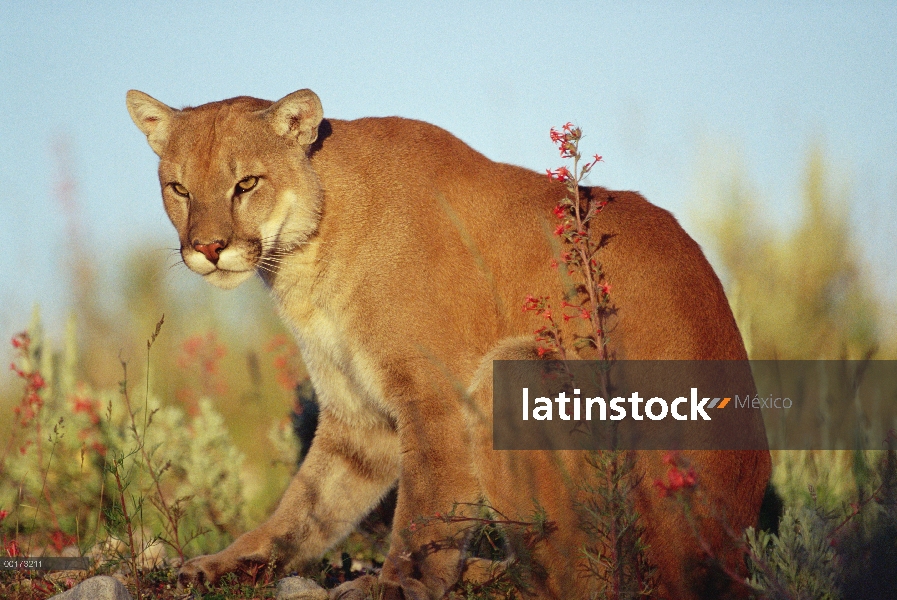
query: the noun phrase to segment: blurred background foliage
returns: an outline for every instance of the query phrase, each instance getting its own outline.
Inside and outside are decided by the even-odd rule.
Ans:
[[[847,184],[838,184],[820,144],[809,150],[797,205],[798,217],[793,225],[784,224],[779,216],[788,209],[788,198],[761,199],[736,161],[710,175],[705,174],[699,184],[698,205],[699,239],[703,241],[722,281],[751,358],[791,360],[897,358],[897,344],[887,316],[895,316],[895,300],[877,297],[851,224],[851,209],[862,211]]]
[[[68,328],[76,340],[71,345],[75,356],[66,358],[74,367],[74,377],[97,390],[116,389],[122,378],[121,360],[127,362],[129,383],[140,388],[145,385],[146,363],[146,342],[162,315],[166,320],[154,345],[150,365],[150,388],[165,403],[185,404],[188,409],[201,397],[214,398],[218,409],[226,419],[238,444],[251,460],[264,461],[264,448],[258,445],[273,420],[288,419],[295,383],[305,375],[298,353],[275,312],[267,292],[259,281],[253,280],[231,293],[215,289],[170,259],[167,264],[154,253],[135,252],[127,258],[124,269],[109,282],[94,274],[72,282],[74,297]],[[18,401],[21,391],[16,379],[5,375],[0,411]],[[50,332],[47,351],[63,356],[59,348],[51,349],[52,340],[62,337]],[[158,244],[144,243],[141,247],[152,247]],[[81,260],[89,261],[90,257],[82,255]]]

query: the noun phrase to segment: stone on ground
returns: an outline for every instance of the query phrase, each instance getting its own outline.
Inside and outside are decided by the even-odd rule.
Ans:
[[[71,589],[59,594],[53,596],[48,600],[134,600],[123,584],[115,578],[108,576],[98,576],[87,579]]]
[[[276,582],[276,600],[328,600],[329,596],[328,592],[321,587],[313,580],[301,577],[287,577]]]

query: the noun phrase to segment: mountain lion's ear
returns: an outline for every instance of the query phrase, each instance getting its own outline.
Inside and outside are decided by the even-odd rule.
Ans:
[[[129,90],[126,96],[127,107],[132,119],[139,129],[146,135],[149,145],[157,155],[161,156],[167,144],[171,119],[175,110],[144,93],[136,90]]]
[[[262,112],[263,117],[269,121],[274,129],[279,135],[295,138],[301,146],[308,147],[317,139],[319,126],[323,118],[323,109],[319,98],[312,90],[304,89],[289,94]]]

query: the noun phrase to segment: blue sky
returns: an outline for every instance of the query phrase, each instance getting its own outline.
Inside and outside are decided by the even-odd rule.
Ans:
[[[539,170],[560,165],[548,129],[571,120],[586,130],[585,152],[603,154],[606,162],[593,172],[592,183],[642,191],[650,200],[674,212],[700,242],[700,231],[692,225],[702,209],[694,194],[705,162],[738,163],[774,221],[792,222],[807,150],[815,141],[823,144],[838,179],[852,191],[851,216],[862,239],[870,274],[893,307],[897,285],[897,63],[897,2],[646,2],[618,4],[604,2],[428,3],[222,2],[58,3],[6,0],[0,6],[0,308],[0,336],[23,329],[34,302],[42,302],[52,328],[60,325],[68,299],[64,269],[69,243],[64,216],[54,190],[58,176],[58,139],[68,144],[84,235],[100,261],[99,271],[111,274],[127,253],[139,247],[164,257],[177,240],[161,206],[155,172],[157,161],[125,111],[124,92],[134,87],[178,108],[242,94],[274,99],[308,86],[321,96],[326,116],[342,118],[393,114],[426,120],[446,128],[489,157]]]

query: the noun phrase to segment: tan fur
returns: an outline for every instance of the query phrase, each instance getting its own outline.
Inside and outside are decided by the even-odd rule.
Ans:
[[[426,123],[398,118],[324,120],[318,96],[304,89],[275,103],[243,97],[176,111],[140,92],[128,92],[128,111],[160,157],[159,174],[166,209],[179,235],[185,264],[217,286],[231,288],[257,272],[268,285],[285,322],[292,328],[321,403],[320,427],[308,455],[271,518],[217,554],[191,559],[181,570],[182,583],[211,581],[250,562],[267,562],[274,552],[283,568],[316,559],[348,533],[395,483],[399,491],[390,554],[379,581],[389,593],[411,598],[441,598],[457,580],[465,564],[461,548],[424,553],[427,544],[455,533],[449,525],[407,530],[412,518],[448,511],[454,503],[485,499],[507,515],[529,515],[536,498],[559,527],[536,552],[547,573],[535,582],[539,597],[586,597],[590,584],[576,571],[581,538],[573,511],[574,492],[559,472],[583,473],[581,453],[499,452],[491,448],[491,359],[533,356],[530,334],[539,324],[520,308],[527,294],[562,297],[561,282],[549,263],[552,256],[551,211],[566,190],[532,171],[490,161],[447,132]],[[587,188],[585,193],[612,200],[594,226],[610,236],[602,255],[617,311],[611,325],[614,356],[635,359],[745,359],[744,347],[718,280],[699,249],[670,214],[633,193]],[[727,519],[704,532],[708,545],[736,571],[742,568],[727,539],[755,521],[770,469],[768,452],[686,452],[701,474],[703,489]],[[712,593],[694,568],[703,549],[647,482],[636,502],[646,520],[652,560],[659,566],[663,594],[677,599]],[[659,452],[642,452],[637,461],[648,483],[664,474]],[[339,588],[339,597],[363,597],[371,583],[370,579]],[[234,186],[249,176],[259,178],[253,189],[237,196]],[[223,247],[215,265],[206,253],[213,243]]]

